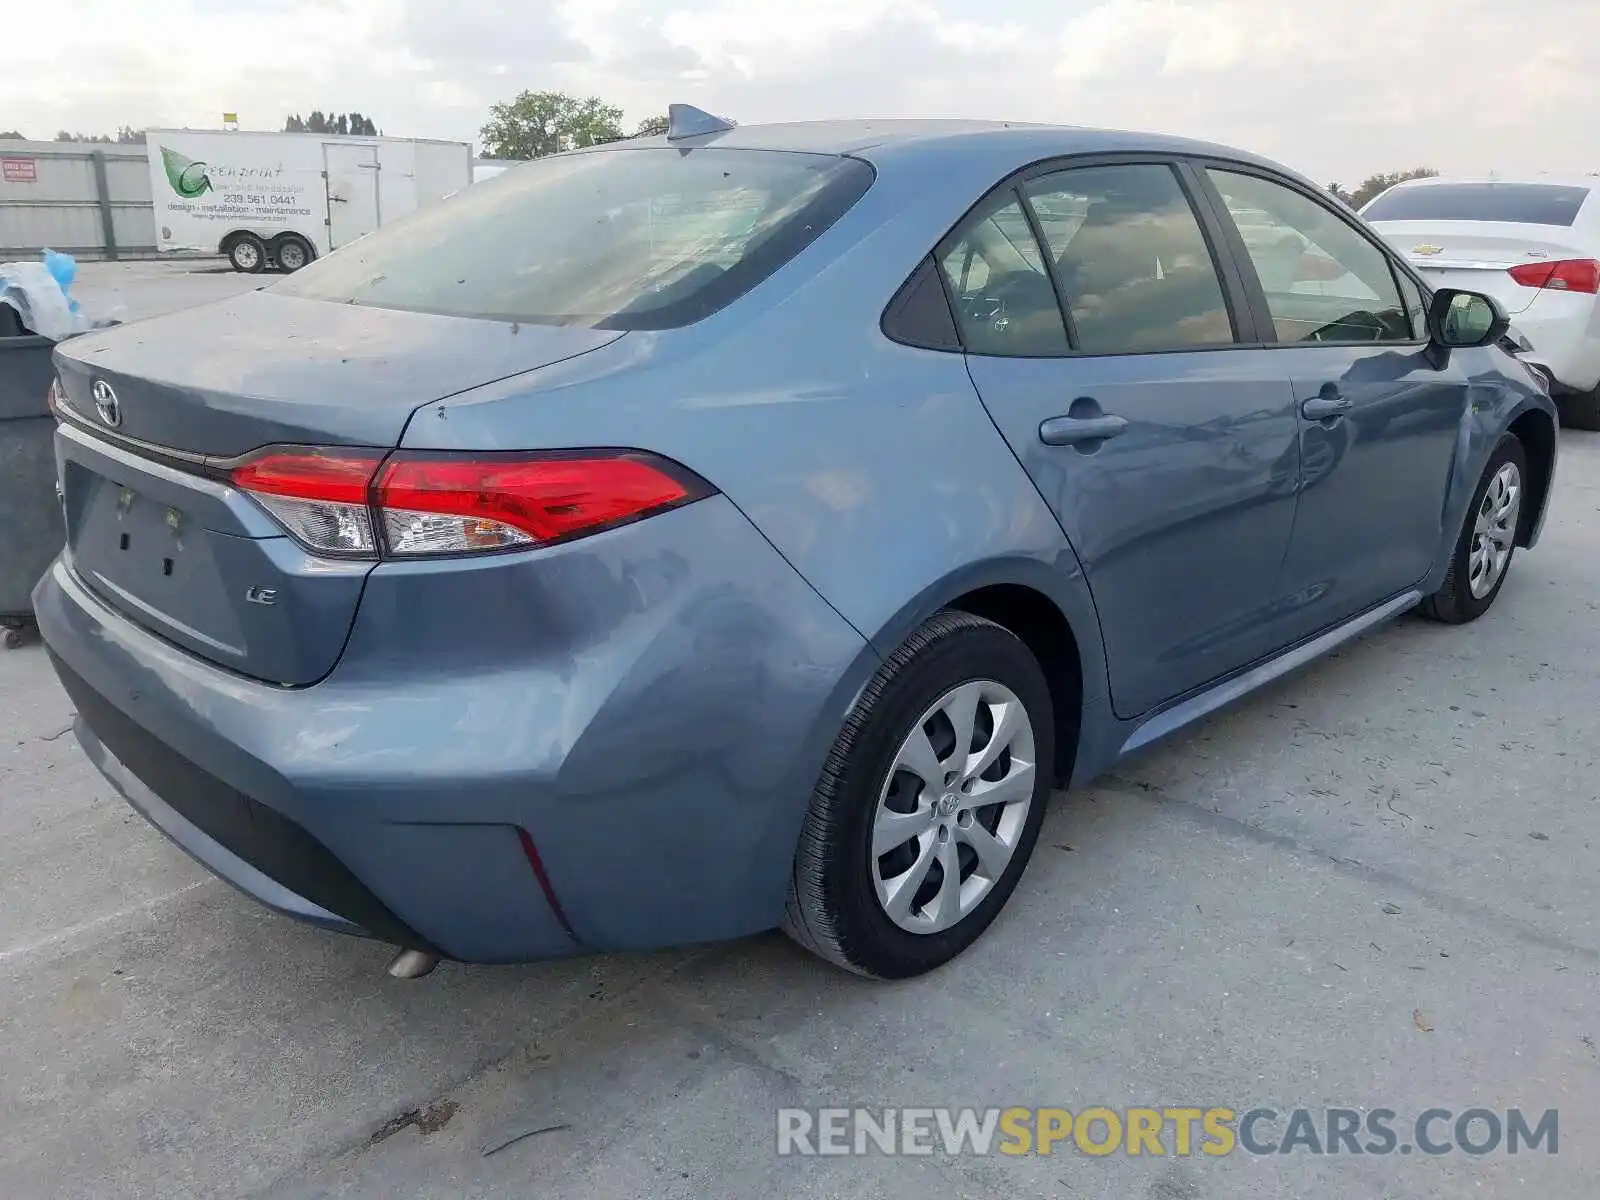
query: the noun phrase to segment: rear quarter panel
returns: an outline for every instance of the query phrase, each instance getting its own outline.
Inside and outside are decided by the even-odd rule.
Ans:
[[[882,310],[906,276],[962,211],[1015,163],[978,154],[932,188],[918,171],[884,172],[861,202],[792,262],[737,303],[686,330],[629,334],[605,350],[423,408],[413,416],[402,443],[413,447],[497,449],[623,445],[649,449],[688,465],[729,496],[808,582],[883,655],[929,615],[962,592],[997,582],[1027,585],[1050,596],[1073,624],[1083,655],[1084,692],[1089,704],[1103,702],[1105,677],[1094,613],[1074,555],[1058,523],[985,412],[959,354],[910,348],[888,340],[878,328]]]

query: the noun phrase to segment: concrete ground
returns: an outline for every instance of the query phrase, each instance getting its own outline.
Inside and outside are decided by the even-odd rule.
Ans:
[[[72,293],[90,316],[96,319],[136,320],[224,298],[267,284],[283,276],[276,274],[243,275],[230,269],[222,258],[179,258],[118,263],[80,262]]]
[[[202,872],[125,807],[84,761],[68,731],[72,712],[37,646],[0,656],[0,1196],[682,1197],[1101,1197],[1122,1200],[1594,1198],[1600,1186],[1600,911],[1595,901],[1600,785],[1594,730],[1600,695],[1600,435],[1566,434],[1554,512],[1539,550],[1518,557],[1495,610],[1467,629],[1401,620],[1055,803],[1033,863],[1009,909],[974,950],[934,977],[892,986],[845,978],[775,935],[683,951],[494,970],[447,965],[417,983],[388,980],[383,947],[308,930],[268,914]],[[1005,1105],[1391,1108],[1403,1133],[1425,1108],[1560,1109],[1558,1155],[1091,1157],[1072,1149],[1023,1158],[778,1158],[773,1147],[779,1106]]]

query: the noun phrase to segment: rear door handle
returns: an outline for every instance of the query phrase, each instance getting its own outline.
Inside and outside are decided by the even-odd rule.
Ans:
[[[1305,400],[1300,408],[1303,416],[1306,420],[1319,421],[1341,416],[1353,408],[1353,402],[1347,398],[1336,396],[1321,396]]]
[[[1103,440],[1118,435],[1128,427],[1128,420],[1114,415],[1102,415],[1091,417],[1059,416],[1045,420],[1039,428],[1039,439],[1046,445],[1059,446],[1074,445],[1086,442]]]

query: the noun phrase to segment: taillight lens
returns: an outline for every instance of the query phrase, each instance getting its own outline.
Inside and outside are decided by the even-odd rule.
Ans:
[[[234,485],[248,492],[300,542],[319,553],[373,557],[380,553],[396,557],[461,554],[529,547],[584,536],[702,498],[713,490],[696,476],[653,455],[628,450],[465,456],[399,451],[386,459],[370,452],[287,448],[264,451],[229,472]]]
[[[687,477],[648,455],[603,453],[564,456],[443,458],[402,453],[385,463],[375,488],[388,550],[397,556],[480,551],[556,541],[599,531],[697,498],[702,493]]]
[[[1567,260],[1532,262],[1510,268],[1509,273],[1515,281],[1524,286],[1539,289],[1561,290],[1587,294],[1600,294],[1600,261],[1592,259],[1571,259]]]
[[[376,532],[368,501],[368,487],[381,462],[381,455],[312,449],[287,449],[265,451],[229,472],[233,484],[248,493],[294,537],[311,550],[326,554],[371,557],[377,552]]]

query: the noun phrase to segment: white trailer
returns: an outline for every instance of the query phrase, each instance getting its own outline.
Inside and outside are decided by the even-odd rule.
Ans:
[[[290,272],[388,222],[470,186],[473,180],[473,153],[468,143],[394,138],[224,131],[148,130],[147,141],[158,250],[222,253],[236,270],[253,273],[273,267]]]

